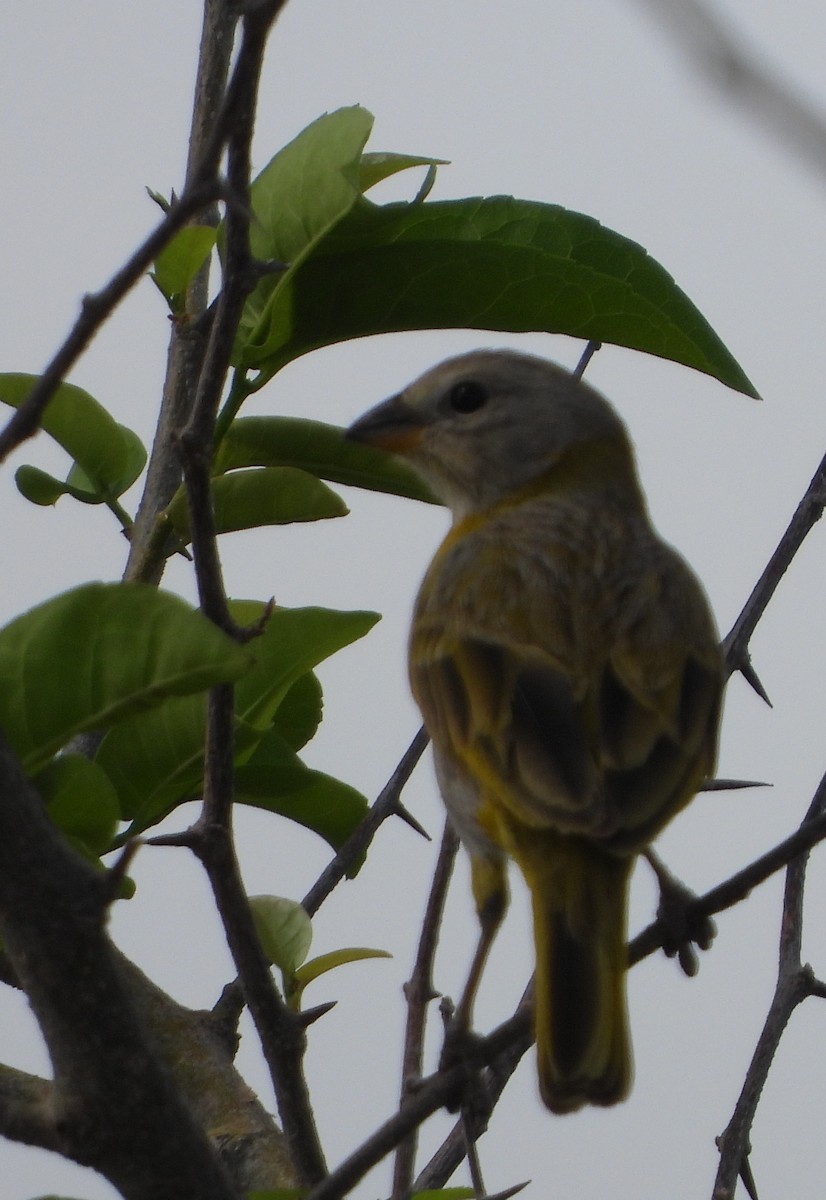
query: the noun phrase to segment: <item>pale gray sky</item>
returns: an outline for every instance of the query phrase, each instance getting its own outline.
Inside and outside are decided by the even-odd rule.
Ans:
[[[255,144],[257,166],[321,112],[358,101],[377,116],[370,147],[445,157],[435,197],[508,193],[576,208],[644,244],[699,306],[765,397],[758,405],[689,370],[610,347],[598,355],[587,377],[616,403],[631,426],[654,519],[703,579],[726,633],[784,528],[826,445],[823,388],[824,183],[696,78],[641,5],[625,0],[556,0],[353,1],[291,0],[272,37]],[[2,370],[40,371],[74,318],[81,295],[100,286],[157,219],[143,186],[167,192],[181,183],[200,16],[199,0],[143,0],[138,4],[34,2],[0,9],[0,133],[4,170]],[[695,1200],[710,1193],[716,1162],[715,1139],[729,1118],[774,986],[780,887],[776,880],[719,921],[719,938],[692,982],[660,956],[631,972],[630,995],[637,1075],[631,1100],[619,1108],[553,1120],[537,1100],[532,1057],[519,1070],[480,1149],[490,1192],[530,1177],[532,1197]],[[225,570],[231,593],[299,604],[378,608],[386,617],[372,635],[323,668],[327,718],[308,760],[375,795],[418,725],[403,673],[406,622],[418,580],[444,528],[445,514],[409,503],[350,492],[347,520],[225,538]],[[724,878],[796,826],[823,769],[821,610],[824,585],[823,529],[814,531],[753,640],[754,662],[775,706],[768,710],[738,678],[729,687],[720,772],[774,782],[772,790],[701,796],[661,839],[667,862],[699,890]],[[401,995],[435,849],[395,825],[384,830],[365,869],[317,917],[315,952],[356,944],[389,948],[396,958],[349,967],[314,984],[307,1003],[340,997],[338,1008],[314,1028],[308,1067],[331,1164],[390,1112],[396,1097]],[[249,412],[283,412],[345,423],[443,356],[477,345],[519,345],[573,366],[581,346],[565,338],[446,332],[371,339],[317,353],[293,365],[250,403]],[[231,971],[204,883],[184,851],[147,850],[136,861],[137,896],[117,907],[112,924],[119,943],[163,986],[194,1007],[210,1006]],[[3,476],[5,575],[0,621],[79,581],[120,576],[126,548],[110,516],[63,501],[53,510],[35,509],[16,496],[9,469]],[[825,1055],[812,1001],[783,1042],[754,1130],[754,1167],[761,1195],[811,1194],[822,1173],[818,1144]],[[146,438],[151,435],[164,366],[167,323],[161,299],[148,281],[130,297],[71,377]],[[800,0],[718,0],[717,5],[776,66],[826,109],[822,72],[826,19],[820,6]],[[237,824],[248,889],[300,898],[327,860],[323,843],[258,813],[242,813]],[[515,879],[513,909],[484,983],[476,1020],[486,1029],[510,1013],[531,969],[525,896]],[[0,1175],[7,1200],[48,1192],[104,1200],[113,1194],[102,1181],[50,1157],[0,1143]],[[463,866],[451,905],[437,985],[458,993],[477,932]],[[33,1071],[47,1068],[22,1003],[0,995],[0,1059]],[[806,947],[820,973],[825,874],[817,855],[811,868]],[[439,840],[441,810],[427,764],[411,784],[407,803]],[[267,1105],[272,1099],[249,1032],[239,1062]],[[62,455],[42,437],[15,456],[60,473]],[[631,930],[648,921],[653,892],[642,868],[632,904]],[[176,563],[165,582],[192,597],[189,569]],[[388,1188],[384,1168],[357,1191],[366,1200]],[[422,1134],[423,1157],[450,1123],[445,1117]]]

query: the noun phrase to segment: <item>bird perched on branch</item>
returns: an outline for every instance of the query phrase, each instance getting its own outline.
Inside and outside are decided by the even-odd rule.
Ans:
[[[481,925],[480,941],[457,1017],[467,1025],[485,958],[507,905],[506,860],[517,862],[531,893],[536,953],[535,1022],[540,1090],[546,1106],[558,1114],[621,1101],[631,1087],[632,1063],[625,997],[627,892],[635,857],[690,800],[714,767],[723,673],[716,628],[702,587],[681,557],[659,538],[650,522],[625,424],[597,392],[546,360],[515,353],[480,351],[449,359],[361,418],[347,432],[351,439],[386,449],[408,460],[452,512],[453,523],[427,571],[415,604],[409,647],[410,682],[432,740],[438,781],[448,812],[471,857],[473,891]]]

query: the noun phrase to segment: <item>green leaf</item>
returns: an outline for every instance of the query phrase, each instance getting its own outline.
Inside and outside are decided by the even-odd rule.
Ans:
[[[358,105],[323,115],[307,127],[275,156],[252,184],[251,199],[253,214],[250,231],[250,244],[253,255],[260,260],[280,262],[294,269],[313,247],[349,210],[359,197],[359,165],[363,148],[373,124],[372,115]],[[262,279],[247,301],[239,333],[239,346],[243,346],[252,335],[270,295],[278,283],[277,275]]]
[[[317,957],[297,969],[295,973],[299,983],[304,987],[316,978],[340,966],[354,962],[377,958],[393,958],[390,953],[383,950],[367,948],[343,948]]]
[[[210,226],[191,225],[181,229],[164,248],[156,260],[151,276],[173,310],[178,311],[179,307],[178,298],[185,293],[215,245],[217,233],[216,229]]]
[[[385,951],[367,948],[343,948],[317,957],[294,971],[288,992],[288,997],[291,1007],[298,1009],[304,989],[309,983],[323,974],[349,963],[377,958],[392,958],[391,954]]]
[[[276,154],[252,184],[251,201],[254,215],[250,232],[251,249],[255,257],[293,263],[332,228],[358,197],[359,165],[363,149],[373,125],[373,117],[366,109],[352,105],[321,116]]]
[[[362,611],[341,611],[312,607],[295,609],[275,607],[261,636],[248,645],[255,659],[252,669],[236,686],[236,712],[247,722],[262,731],[268,729],[275,713],[291,686],[306,672],[337,651],[364,636],[380,618],[377,613]],[[254,624],[264,609],[256,602],[236,602],[232,604],[233,617],[242,624]]]
[[[235,797],[237,802],[260,808],[291,819],[321,836],[336,850],[343,845],[367,813],[369,805],[365,797],[355,789],[335,778],[306,766],[278,734],[272,731],[264,735],[249,760],[235,768]]]
[[[197,797],[202,789],[204,742],[206,731],[207,700],[204,695],[170,699],[155,710],[132,717],[108,732],[101,743],[95,759],[110,778],[117,792],[122,819],[133,822],[119,842],[124,841],[157,822],[176,805]]]
[[[75,461],[64,483],[41,469],[24,463],[15,473],[15,483],[20,493],[31,502],[43,506],[54,505],[61,496],[68,495],[83,503],[97,505],[116,498],[134,482],[142,472],[146,457],[145,448],[133,431],[124,426],[118,426],[122,436],[126,453],[120,478],[111,486],[101,487]]]
[[[15,483],[21,495],[32,503],[42,506],[49,506],[55,504],[58,499],[69,491],[66,484],[58,480],[46,472],[27,463],[18,468],[15,474]]]
[[[378,333],[427,328],[471,328],[514,332],[544,331],[621,345],[663,357],[711,374],[729,386],[754,397],[756,390],[702,315],[669,276],[640,245],[604,227],[590,217],[556,206],[506,197],[378,206],[362,199],[297,267],[274,284],[242,351],[241,366],[260,371],[259,383],[270,377],[281,365],[319,346]]]
[[[169,701],[156,710],[136,716],[107,733],[96,756],[117,790],[124,819],[134,821],[126,835],[130,836],[156,822],[177,804],[198,794],[202,782],[205,726],[205,701],[202,696]],[[298,609],[274,609],[261,635],[248,643],[244,650],[253,660],[248,679],[239,680],[235,687],[236,713],[239,724],[236,761],[240,765],[249,758],[293,684],[329,655],[365,635],[378,619],[377,613],[345,612],[314,608]],[[231,606],[234,619],[243,625],[253,625],[265,612],[261,602],[235,601]]]
[[[411,168],[422,166],[433,168],[439,165],[446,165],[447,160],[388,152],[364,152],[361,157],[358,167],[358,178],[360,191],[365,192],[380,182],[398,173]]]
[[[88,393],[73,384],[62,383],[47,406],[41,427],[62,446],[81,468],[92,485],[92,490],[108,498],[117,498],[132,484],[141,472],[146,457],[144,448],[135,434],[116,422],[106,410]],[[23,402],[38,380],[38,376],[19,374],[0,374],[0,401],[16,408]]]
[[[79,841],[97,856],[103,853],[110,847],[119,819],[119,810],[116,792],[108,778],[97,764],[80,755],[67,754],[54,759],[34,777],[33,782],[45,802],[50,817],[65,834]]]
[[[212,482],[214,511],[217,533],[223,533],[272,525],[313,521],[347,515],[348,510],[342,499],[315,476],[292,467],[268,467],[251,470],[241,470],[215,477]],[[190,540],[189,513],[186,495],[181,489],[167,508],[167,515],[185,543]]]
[[[216,683],[237,679],[250,664],[250,655],[179,598],[144,585],[92,583],[68,591],[23,614],[0,631],[0,726],[28,771],[35,771],[75,735],[86,730],[101,730],[172,695],[203,691]]]
[[[321,722],[323,707],[323,696],[320,682],[314,672],[310,671],[300,677],[289,689],[275,714],[272,727],[274,732],[280,736],[293,751],[298,751],[313,738]]]
[[[247,417],[235,419],[229,427],[216,455],[215,470],[221,472],[252,466],[291,466],[339,484],[361,487],[433,503],[440,503],[416,473],[399,459],[382,451],[345,440],[339,427],[311,420],[283,417]]]
[[[288,976],[292,976],[298,967],[304,962],[312,941],[312,927],[310,918],[301,904],[285,898],[273,896],[250,896],[250,905],[257,933],[265,954],[270,962],[278,967]]]

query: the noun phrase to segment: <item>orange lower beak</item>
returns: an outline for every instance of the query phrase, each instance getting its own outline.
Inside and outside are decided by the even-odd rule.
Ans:
[[[424,423],[419,413],[403,399],[402,395],[397,395],[373,408],[351,425],[344,433],[347,439],[401,455],[411,453],[419,446],[424,429]]]

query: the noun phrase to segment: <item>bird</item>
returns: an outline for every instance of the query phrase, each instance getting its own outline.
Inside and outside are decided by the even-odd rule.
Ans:
[[[691,568],[653,527],[638,476],[632,442],[620,416],[599,392],[549,360],[509,350],[478,350],[445,360],[349,426],[346,437],[404,458],[451,512],[452,522],[425,575],[414,604],[408,652],[410,686],[432,742],[437,780],[451,822],[470,856],[472,889],[480,924],[479,943],[456,1018],[470,1026],[472,1004],[490,947],[508,906],[507,862],[515,861],[530,892],[535,946],[534,1023],[540,1096],[549,1110],[562,1114],[626,1099],[634,1075],[626,998],[628,890],[635,860],[714,772],[724,676],[719,638],[707,596]]]

